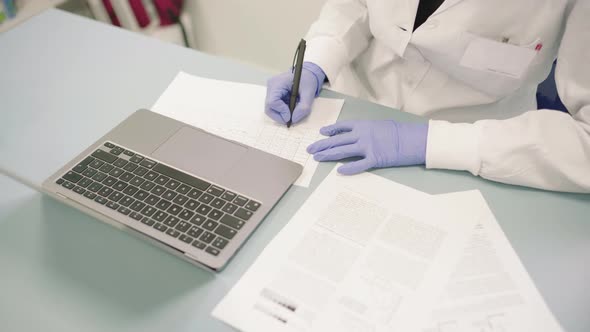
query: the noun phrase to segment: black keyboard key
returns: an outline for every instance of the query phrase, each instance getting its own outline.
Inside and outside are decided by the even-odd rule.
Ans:
[[[166,187],[173,190],[177,188],[180,184],[181,183],[176,180],[171,179],[173,180],[168,181],[165,186]]]
[[[119,168],[115,168],[108,174],[111,175],[113,177],[117,178],[123,174],[125,172],[121,169]]]
[[[95,175],[98,171],[95,169],[91,168],[87,168],[84,172],[82,172],[83,175],[87,177],[91,177]]]
[[[244,220],[249,220],[250,218],[253,214],[253,212],[242,208],[239,208],[234,214],[234,216],[236,216]]]
[[[95,160],[91,162],[88,166],[92,167],[96,169],[99,169],[103,164],[104,166],[105,162],[101,160],[97,159],[95,159]]]
[[[193,240],[194,239],[184,234],[181,234],[179,238],[182,241],[188,244],[190,244]]]
[[[92,192],[96,192],[100,190],[103,186],[102,184],[95,182],[93,183],[87,187],[88,190]]]
[[[64,181],[62,184],[62,186],[68,189],[72,189],[76,186],[74,184],[68,181]]]
[[[157,223],[152,227],[162,232],[165,232],[168,228],[168,227],[162,224],[158,223]]]
[[[237,233],[237,231],[231,228],[224,225],[218,225],[220,226],[216,229],[215,229],[214,233],[223,237],[227,239],[232,239]],[[222,249],[224,248],[219,248]]]
[[[134,186],[130,185],[123,190],[123,193],[131,196],[135,194],[135,193],[140,189]]]
[[[209,232],[204,232],[199,238],[200,241],[207,243],[207,244],[212,242],[215,237],[215,235]]]
[[[225,190],[221,188],[213,185],[207,189],[207,193],[211,194],[212,195],[217,197],[221,196],[221,195],[224,191]]]
[[[157,209],[166,210],[172,203],[163,199],[156,204]]]
[[[179,231],[185,233],[191,226],[192,225],[184,221],[180,221],[175,228]]]
[[[177,195],[173,200],[173,203],[180,205],[181,205],[185,204],[188,200],[189,199],[185,196],[181,195]]]
[[[235,229],[241,229],[245,222],[237,218],[227,214],[224,214],[220,220],[220,222],[231,227]]]
[[[108,173],[114,169],[114,166],[110,164],[104,164],[99,170],[105,173]]]
[[[158,177],[158,173],[153,171],[149,171],[143,176],[148,180],[153,181]]]
[[[92,153],[92,156],[102,160],[108,163],[111,163],[117,159],[117,157],[110,154],[102,150],[96,150],[96,151]]]
[[[60,178],[56,180],[56,183],[59,185],[61,185],[65,180],[61,178]]]
[[[146,225],[148,226],[152,226],[155,222],[155,221],[147,217],[143,217],[145,218],[142,218],[141,222]]]
[[[86,191],[84,188],[77,186],[72,190],[75,192],[81,195],[85,193],[83,192],[87,192]]]
[[[119,158],[112,164],[115,166],[119,168],[123,168],[128,162],[127,160],[120,158]]]
[[[195,238],[199,236],[203,231],[204,230],[194,226],[192,226],[188,232],[186,233],[189,235]]]
[[[146,205],[145,203],[139,201],[135,201],[134,203],[130,205],[130,208],[133,210],[138,212],[142,210]]]
[[[205,193],[197,200],[199,201],[207,204],[211,202],[214,198],[215,197],[207,193]]]
[[[78,173],[81,173],[88,168],[88,166],[79,164],[77,165],[73,168],[73,172],[74,171]]]
[[[162,198],[166,199],[171,201],[177,194],[177,193],[171,190],[167,190],[162,196]]]
[[[102,182],[107,186],[111,186],[115,184],[118,180],[115,177],[109,176]]]
[[[188,209],[193,210],[199,206],[200,204],[194,200],[190,199],[184,206]]]
[[[186,195],[189,197],[195,199],[199,198],[202,193],[203,192],[197,189],[193,189]]]
[[[235,205],[231,203],[227,203],[222,209],[222,211],[227,213],[232,214],[235,212],[238,207]]]
[[[201,215],[197,214],[189,221],[192,223],[199,226],[203,224],[206,219],[207,218]]]
[[[208,217],[214,220],[219,220],[220,218],[223,214],[222,212],[216,209],[213,209],[208,215]]]
[[[227,201],[230,202],[236,197],[236,194],[232,192],[228,191],[227,191],[223,193],[221,197],[222,198]]]
[[[145,182],[145,181],[146,180],[139,176],[135,176],[129,183],[133,185],[138,187]]]
[[[110,200],[115,201],[113,202],[118,202],[124,195],[122,193],[118,192],[114,192],[107,198]]]
[[[135,200],[132,198],[128,196],[124,196],[119,202],[120,205],[127,207],[131,205]]]
[[[223,238],[219,237],[218,237],[213,241],[212,246],[214,247],[221,250],[222,249],[224,249],[226,245],[227,245],[229,241]]]
[[[134,171],[133,172],[133,173],[139,176],[141,176],[145,175],[148,171],[148,169],[143,167],[139,167]]]
[[[118,181],[113,187],[114,189],[120,191],[124,190],[127,186],[128,184],[122,181]]]
[[[110,150],[110,153],[114,155],[120,155],[124,150],[125,149],[116,146],[115,148],[114,146],[114,148]]]
[[[207,215],[212,209],[212,207],[202,204],[196,209],[196,212],[201,214],[203,215]]]
[[[133,172],[138,166],[138,165],[133,163],[129,163],[123,167],[123,169],[129,172]]]
[[[126,149],[123,153],[128,156],[134,156],[134,153],[131,151],[127,150]]]
[[[157,196],[153,195],[148,195],[150,196],[146,199],[145,200],[146,203],[150,205],[154,205],[161,199]]]
[[[139,190],[133,197],[140,201],[142,201],[149,196],[149,193],[145,191],[141,190]]]
[[[181,233],[174,229],[171,228],[166,231],[166,234],[174,238],[178,237]]]
[[[204,250],[208,253],[214,256],[217,256],[220,252],[219,250],[210,246],[209,246]]]
[[[95,193],[88,191],[85,194],[84,192],[84,197],[91,199],[93,199],[97,197],[97,195]]]
[[[145,167],[148,168],[153,168],[155,166],[156,162],[147,158],[140,162],[140,165]]]
[[[164,193],[166,189],[163,187],[159,185],[157,185],[151,190],[151,194],[152,193],[159,196],[163,194]]]
[[[68,171],[63,177],[65,179],[73,183],[77,183],[79,181],[83,178],[83,176],[79,174],[72,171]]]
[[[128,215],[132,218],[139,221],[143,218],[141,214],[137,212],[132,212]]]
[[[87,157],[78,164],[79,165],[86,166],[90,164],[91,162],[95,160],[96,159],[90,156],[89,156]]]
[[[132,180],[135,176],[131,173],[130,172],[126,172],[119,177],[119,178],[121,181],[128,182]]]
[[[169,178],[163,175],[160,175],[159,177],[154,180],[154,182],[160,185],[165,185],[169,180]]]
[[[202,225],[203,228],[207,230],[212,231],[218,226],[218,223],[210,219],[206,219],[208,220]]]
[[[140,187],[142,189],[148,191],[149,191],[156,185],[152,182],[147,181],[143,183]]]
[[[211,203],[210,205],[215,208],[220,209],[224,206],[225,202],[225,201],[219,198],[215,198]]]
[[[248,201],[248,199],[242,196],[238,196],[234,199],[233,203],[239,206],[244,206]]]
[[[112,201],[108,201],[106,205],[108,207],[114,210],[118,209],[120,206],[120,205]]]
[[[89,186],[93,181],[88,178],[83,178],[76,184],[79,186],[85,188]]]
[[[189,210],[185,209],[177,216],[182,219],[187,221],[191,219],[191,218],[194,214],[195,213]]]
[[[109,142],[105,142],[104,145],[106,147],[111,149],[115,147],[115,145]]]
[[[160,222],[163,222],[168,216],[168,214],[162,211],[158,211],[154,214],[153,219],[154,219]]]
[[[102,205],[106,204],[108,200],[106,198],[99,196],[98,196],[93,200],[96,202]]]
[[[206,248],[206,245],[203,243],[196,240],[192,243],[192,246],[197,247],[195,248],[201,249],[201,250]]]
[[[154,207],[148,206],[147,206],[140,212],[144,215],[148,217],[150,217],[157,211]]]
[[[176,191],[182,194],[186,194],[190,191],[191,187],[185,184],[180,184],[176,189]]]
[[[201,190],[205,190],[211,185],[207,182],[189,175],[183,172],[174,169],[162,164],[157,164],[153,169],[158,172],[176,180],[192,186]]]
[[[179,206],[175,204],[172,204],[166,211],[172,215],[176,215],[180,213],[181,210],[182,212],[182,207]]]
[[[99,171],[92,177],[92,179],[98,182],[101,182],[107,178],[107,174],[104,173]]]
[[[140,163],[144,158],[142,156],[138,155],[134,155],[131,159],[130,157],[130,161],[137,164],[138,163]]]
[[[104,187],[100,189],[97,193],[99,195],[103,197],[107,197],[115,191],[111,188],[104,186]]]

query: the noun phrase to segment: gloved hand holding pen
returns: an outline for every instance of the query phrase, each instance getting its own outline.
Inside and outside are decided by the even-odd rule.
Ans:
[[[289,71],[270,78],[267,83],[267,92],[265,106],[265,113],[275,121],[282,124],[287,124],[291,117],[289,107],[289,101],[294,78],[293,72]],[[304,62],[301,77],[299,89],[299,97],[291,119],[293,124],[298,122],[310,114],[313,101],[319,94],[326,76],[320,67],[310,62]]]

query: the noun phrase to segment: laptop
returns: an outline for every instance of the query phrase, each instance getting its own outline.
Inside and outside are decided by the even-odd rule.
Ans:
[[[296,163],[245,145],[225,139],[181,122],[147,110],[138,110],[43,182],[43,190],[55,198],[103,221],[137,235],[166,250],[194,264],[216,271],[221,270],[302,172],[302,166]]]

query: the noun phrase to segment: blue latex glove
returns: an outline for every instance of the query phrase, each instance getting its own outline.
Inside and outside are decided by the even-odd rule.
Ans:
[[[399,123],[391,120],[372,121],[368,120],[353,120],[340,122],[321,128],[320,134],[331,137],[317,141],[309,146],[307,150],[310,154],[314,154],[314,159],[318,161],[331,161],[353,157],[362,157],[362,159],[345,164],[338,169],[339,173],[346,175],[356,174],[372,168],[378,168],[394,166],[403,166],[424,164],[425,160],[428,128],[428,124]]]
[[[275,121],[285,125],[291,118],[289,107],[289,103],[293,82],[294,74],[290,71],[271,77],[267,83],[267,92],[265,106],[265,113]],[[311,108],[314,98],[318,96],[326,76],[322,69],[318,66],[310,62],[304,62],[300,83],[298,101],[294,110],[292,118],[292,123],[294,124],[300,121],[307,116],[311,112]]]

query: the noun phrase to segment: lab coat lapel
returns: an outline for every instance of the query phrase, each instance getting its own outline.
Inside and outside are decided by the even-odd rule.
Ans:
[[[432,16],[437,15],[452,7],[462,1],[464,0],[444,0],[444,1],[441,5],[432,15]]]

